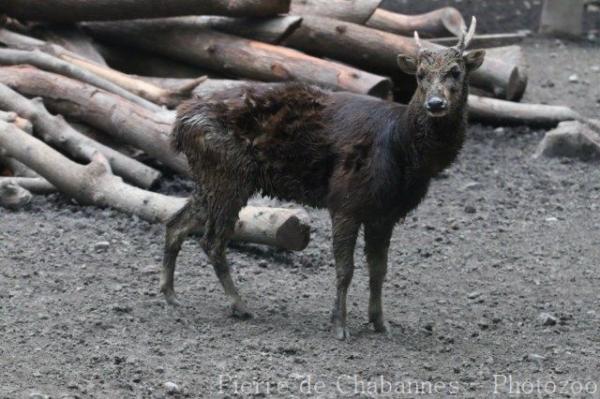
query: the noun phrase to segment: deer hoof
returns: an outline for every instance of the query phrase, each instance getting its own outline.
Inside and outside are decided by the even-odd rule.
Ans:
[[[335,338],[341,341],[342,341],[346,340],[350,338],[350,334],[348,329],[347,327],[339,326],[335,326]]]
[[[232,317],[243,320],[247,320],[253,318],[253,314],[248,310],[244,304],[238,304],[233,304],[231,309],[232,311]]]
[[[181,303],[178,301],[174,291],[170,290],[166,290],[168,291],[163,291],[165,300],[166,301],[168,305],[175,307],[180,307]]]

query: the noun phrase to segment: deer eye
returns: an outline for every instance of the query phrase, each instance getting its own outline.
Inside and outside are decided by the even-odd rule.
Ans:
[[[448,73],[447,76],[451,77],[455,79],[456,79],[460,78],[461,74],[461,70],[457,67],[453,67]]]

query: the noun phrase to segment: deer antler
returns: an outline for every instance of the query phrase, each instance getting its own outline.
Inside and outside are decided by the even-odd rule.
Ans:
[[[417,52],[420,52],[423,48],[418,32],[415,29],[414,34],[414,39],[416,43],[417,47]]]
[[[468,30],[469,31],[463,31],[463,34],[462,34],[456,47],[462,52],[467,48],[472,40],[475,33],[477,22],[476,18],[473,15],[472,20],[470,26]]]

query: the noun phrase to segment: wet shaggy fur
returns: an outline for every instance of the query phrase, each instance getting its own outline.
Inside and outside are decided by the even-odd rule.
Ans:
[[[335,336],[342,340],[349,336],[346,326],[346,299],[354,268],[354,250],[359,229],[364,226],[365,248],[370,277],[369,319],[378,332],[389,332],[389,327],[383,316],[382,287],[386,273],[389,243],[394,226],[425,197],[431,178],[450,165],[459,153],[464,139],[469,68],[482,60],[482,54],[463,58],[462,51],[450,50],[430,56],[426,53],[418,59],[402,58],[403,63],[419,75],[417,92],[408,106],[356,94],[331,92],[297,83],[259,84],[188,101],[180,107],[173,133],[173,147],[187,156],[198,189],[186,206],[168,223],[161,288],[168,302],[176,303],[173,282],[176,257],[186,236],[200,227],[203,231],[202,246],[232,304],[233,315],[245,318],[251,316],[233,283],[225,256],[225,249],[241,210],[251,196],[257,193],[315,207],[328,208],[332,218],[333,250],[336,266],[336,296],[332,317]],[[434,117],[426,111],[424,105],[432,95],[446,97],[448,105],[445,115]]]

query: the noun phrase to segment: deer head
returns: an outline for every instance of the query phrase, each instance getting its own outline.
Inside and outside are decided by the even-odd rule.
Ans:
[[[476,27],[476,20],[474,16],[468,31],[464,30],[456,46],[437,50],[425,48],[421,42],[418,34],[415,30],[414,36],[417,49],[417,57],[400,54],[397,61],[401,70],[406,73],[416,75],[418,86],[417,90],[418,98],[423,100],[422,105],[431,117],[444,117],[462,104],[468,93],[468,75],[482,65],[486,51],[480,50],[464,53],[474,35]]]

